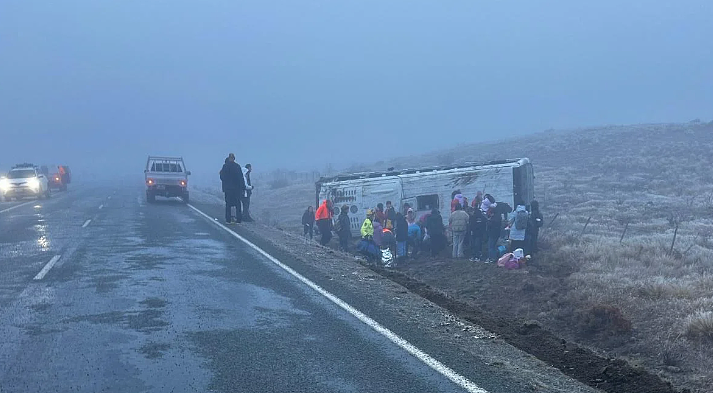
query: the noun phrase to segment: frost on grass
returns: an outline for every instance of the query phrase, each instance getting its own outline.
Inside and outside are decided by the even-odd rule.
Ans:
[[[689,374],[670,377],[701,391],[713,393],[709,380],[713,377],[713,345],[701,346],[700,339],[710,340],[713,333],[713,316],[709,310],[713,310],[713,154],[713,125],[702,123],[613,126],[564,131],[549,131],[514,140],[459,146],[453,149],[420,156],[404,156],[376,163],[359,163],[359,171],[411,167],[519,157],[530,157],[536,170],[535,193],[545,217],[545,225],[540,233],[542,248],[537,274],[558,279],[555,297],[541,304],[528,304],[548,326],[562,334],[588,332],[586,344],[610,351],[614,356],[631,356],[657,371],[663,366],[678,365]],[[255,181],[264,183],[253,195],[253,212],[265,222],[278,225],[302,235],[300,218],[306,206],[315,204],[314,178],[299,180],[290,175],[290,184],[284,188],[270,189],[268,180],[255,173]],[[615,341],[605,341],[611,335],[621,338]]]
[[[713,341],[713,311],[699,311],[687,317],[685,323],[685,332],[686,336],[692,339],[703,339]]]

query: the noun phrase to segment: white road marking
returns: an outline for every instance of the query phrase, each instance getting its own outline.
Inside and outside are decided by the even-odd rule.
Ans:
[[[28,205],[32,203],[36,203],[36,201],[30,201],[28,202],[27,202],[17,205],[11,207],[3,210],[0,210],[0,213],[4,213],[21,207]]]
[[[110,200],[112,197],[113,196],[109,196],[106,198]]]
[[[209,233],[199,232],[194,234],[197,236],[207,236],[211,235]]]
[[[55,255],[44,267],[34,278],[34,280],[41,280],[49,271],[56,263],[61,257],[61,255]]]
[[[104,205],[103,204],[99,206],[99,210],[103,209]]]
[[[82,226],[82,228],[86,228],[90,223],[93,220],[89,219],[87,220],[86,220]]]
[[[244,243],[293,276],[356,318],[412,355],[435,371],[442,375],[467,391],[471,393],[488,393],[485,389],[481,388],[471,381],[416,347],[412,344],[380,324],[368,316],[300,274],[251,242],[228,228],[192,205],[188,204],[190,208],[234,237]]]

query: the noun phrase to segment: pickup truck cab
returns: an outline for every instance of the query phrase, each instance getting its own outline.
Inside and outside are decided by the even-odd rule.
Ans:
[[[192,172],[186,171],[185,164],[182,157],[165,157],[149,156],[147,160],[145,172],[146,198],[148,203],[154,203],[156,196],[167,197],[180,197],[185,203],[189,203],[188,181],[188,177]]]
[[[8,172],[5,178],[0,179],[0,191],[5,200],[9,200],[13,198],[18,200],[25,197],[49,198],[51,195],[47,177],[35,166],[31,164],[21,164],[14,167]]]

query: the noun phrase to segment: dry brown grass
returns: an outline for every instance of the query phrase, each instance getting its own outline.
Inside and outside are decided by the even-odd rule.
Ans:
[[[536,168],[536,192],[547,223],[540,234],[543,246],[541,273],[561,277],[561,298],[551,305],[531,305],[540,310],[538,319],[565,335],[574,334],[566,316],[579,315],[579,327],[631,338],[612,341],[594,337],[583,343],[611,353],[631,358],[651,369],[662,371],[677,382],[703,392],[713,392],[713,345],[700,346],[701,340],[713,340],[713,269],[713,153],[713,124],[690,123],[611,127],[560,132],[546,132],[515,140],[466,146],[416,157],[402,157],[373,166],[360,166],[359,170],[430,165],[446,162],[483,161],[508,157],[530,157]],[[307,205],[314,205],[314,185],[310,182],[298,182],[277,190],[258,187],[253,202],[253,212],[277,226],[299,231],[301,213]],[[665,367],[673,364],[686,372],[672,375]],[[591,216],[590,222],[583,235],[584,224]],[[549,225],[556,213],[558,218]]]
[[[687,317],[685,323],[685,331],[687,336],[696,339],[704,339],[713,341],[713,311],[699,311]]]

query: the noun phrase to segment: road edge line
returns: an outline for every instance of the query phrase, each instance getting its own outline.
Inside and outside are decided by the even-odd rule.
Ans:
[[[347,303],[283,263],[250,241],[230,229],[191,204],[186,205],[203,217],[253,249],[312,289],[332,302],[398,346],[406,351],[426,365],[459,386],[471,393],[488,393],[488,391],[476,385],[476,384],[426,353],[373,319]]]
[[[0,214],[22,207],[36,202],[37,201],[27,201],[27,202],[16,205],[9,208],[3,209],[5,210],[0,210]]]

